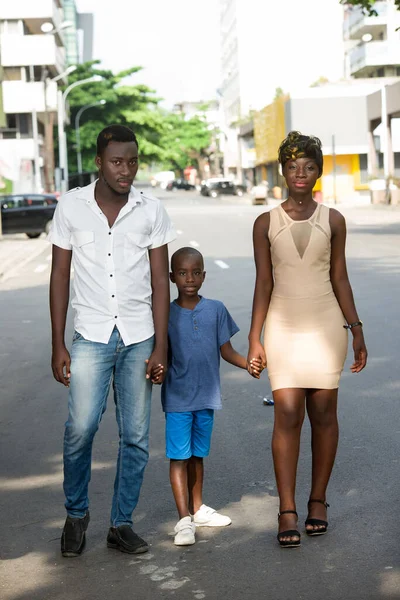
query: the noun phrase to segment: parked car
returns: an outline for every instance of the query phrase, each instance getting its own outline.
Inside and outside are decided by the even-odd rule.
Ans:
[[[196,189],[194,185],[183,179],[176,179],[174,180],[169,182],[167,185],[166,189],[170,191],[174,189],[192,190]]]
[[[154,187],[158,187],[158,186],[162,189],[166,189],[167,186],[169,182],[174,180],[175,178],[175,173],[172,171],[163,171],[157,173],[152,177],[151,182],[151,186]]]
[[[262,181],[260,184],[256,185],[252,188],[250,192],[252,200],[252,205],[263,204],[267,204],[268,198],[268,193],[269,187],[267,181]]]
[[[3,234],[25,233],[30,238],[38,238],[43,232],[48,233],[50,229],[53,216],[57,203],[57,199],[55,195],[51,194],[21,194],[17,195],[6,195],[0,196],[2,227]]]
[[[242,196],[245,191],[245,187],[241,185],[234,183],[232,180],[215,178],[211,178],[203,182],[200,191],[203,196],[210,196],[214,198],[218,197],[220,195],[233,195]]]

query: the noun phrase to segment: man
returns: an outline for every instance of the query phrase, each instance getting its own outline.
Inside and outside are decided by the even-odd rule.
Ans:
[[[111,125],[98,135],[96,163],[99,173],[99,180],[86,187],[70,191],[59,200],[48,239],[53,245],[53,262],[50,285],[50,304],[52,328],[52,368],[55,379],[69,388],[69,411],[64,440],[64,487],[67,515],[61,541],[61,549],[64,557],[80,556],[85,544],[85,534],[89,521],[88,485],[90,480],[92,443],[106,405],[108,393],[112,381],[120,441],[111,514],[111,525],[107,539],[108,547],[132,554],[146,552],[149,545],[132,530],[132,513],[137,504],[148,455],[151,383],[161,384],[165,376],[167,361],[167,333],[169,309],[168,243],[176,238],[171,223],[160,201],[145,193],[137,191],[132,185],[138,169],[138,144],[135,134],[125,126]],[[69,294],[71,259],[74,270],[74,289],[75,329],[70,357],[64,340]]]

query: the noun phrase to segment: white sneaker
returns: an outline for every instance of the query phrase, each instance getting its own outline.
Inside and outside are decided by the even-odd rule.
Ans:
[[[215,510],[203,504],[197,512],[193,515],[193,521],[197,527],[205,526],[212,527],[224,527],[230,525],[232,521],[228,516],[220,514]]]
[[[195,531],[196,525],[191,521],[191,517],[188,516],[181,519],[176,525],[174,529],[176,534],[174,540],[175,545],[182,546],[187,545],[191,545],[195,543]]]

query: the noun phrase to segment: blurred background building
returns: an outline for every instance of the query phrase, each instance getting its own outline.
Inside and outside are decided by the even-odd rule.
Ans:
[[[86,15],[81,21],[77,15],[74,0],[14,0],[14,2],[0,2],[0,180],[1,192],[6,191],[6,181],[14,193],[49,191],[54,191],[54,160],[53,129],[57,113],[57,93],[58,85],[67,83],[68,66],[91,57],[92,32],[91,21]],[[78,45],[79,39],[84,40],[87,34],[87,44]],[[65,11],[66,5],[72,19],[67,19]],[[82,25],[89,24],[86,30],[82,30]]]
[[[320,200],[341,202],[369,200],[371,179],[400,179],[400,14],[393,0],[376,2],[374,6],[378,16],[366,16],[360,8],[342,6],[342,75],[331,82],[323,76],[310,87],[296,83],[284,91],[278,88],[272,98],[271,83],[279,85],[276,67],[280,60],[280,46],[271,49],[266,32],[271,22],[271,7],[254,9],[251,0],[220,0],[222,105],[224,174],[242,182],[258,183],[267,179],[270,188],[278,197],[283,191],[283,181],[277,160],[278,146],[291,129],[319,136],[322,140],[325,157],[325,171],[315,190]],[[294,47],[293,59],[300,69],[304,46],[293,34],[281,41]],[[313,35],[302,21],[302,40]],[[305,66],[302,72],[308,76],[308,70]]]

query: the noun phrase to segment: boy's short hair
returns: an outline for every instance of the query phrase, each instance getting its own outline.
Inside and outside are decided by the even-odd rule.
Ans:
[[[204,266],[204,259],[202,254],[196,249],[192,247],[183,247],[175,251],[171,257],[171,271],[174,272],[176,262],[180,257],[187,256],[194,256],[198,257],[201,261],[203,268]]]
[[[99,134],[97,138],[97,155],[100,156],[107,147],[110,142],[134,142],[138,146],[138,142],[135,133],[129,128],[125,126],[116,124],[108,126],[102,130]]]

